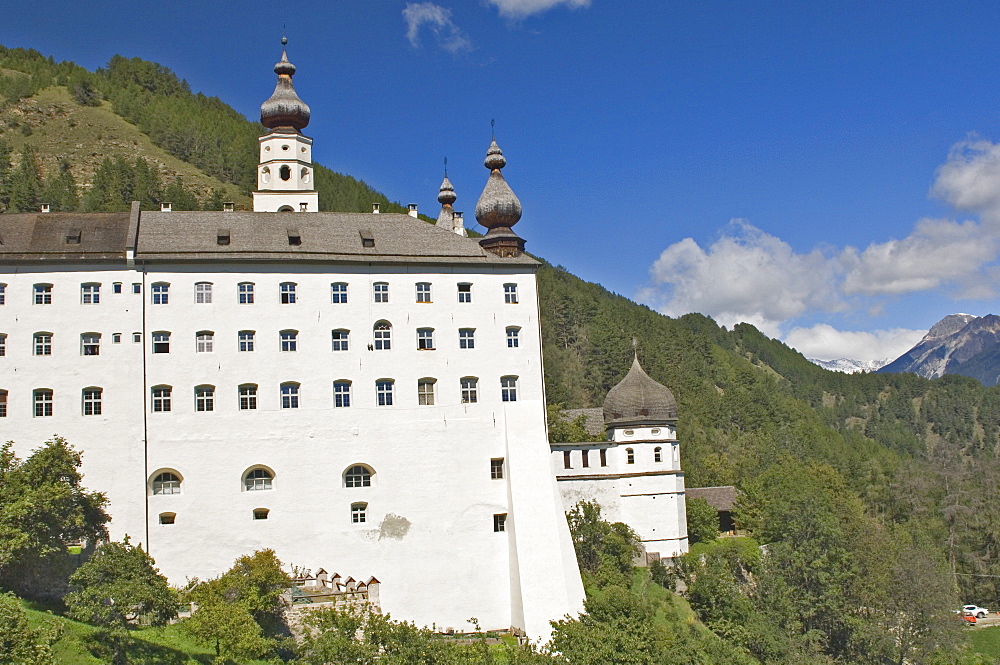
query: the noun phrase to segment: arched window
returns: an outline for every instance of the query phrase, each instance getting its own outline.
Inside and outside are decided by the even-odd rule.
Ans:
[[[197,282],[195,285],[195,304],[207,304],[212,302],[212,283],[208,282]]]
[[[379,321],[374,326],[373,332],[374,334],[374,350],[389,350],[391,347],[391,324],[386,321]]]
[[[308,184],[310,180],[310,171],[306,168],[302,168],[300,174],[301,179],[304,184]]]
[[[367,515],[367,503],[361,502],[351,504],[351,513],[352,523],[365,523]]]
[[[362,465],[353,465],[344,472],[344,481],[345,487],[351,488],[362,487],[367,487],[371,486],[371,480],[374,472],[366,466]]]
[[[262,468],[257,468],[248,472],[244,477],[244,485],[246,491],[260,491],[273,489],[273,475],[269,470]]]
[[[632,448],[626,448],[626,454],[627,458],[626,460],[627,464],[634,464],[635,460],[634,451]]]
[[[662,448],[657,446],[654,450],[654,462],[658,463],[662,462]]]
[[[181,485],[182,481],[179,475],[172,472],[165,472],[160,473],[153,478],[151,485],[151,490],[153,495],[173,495],[181,493]]]
[[[291,176],[291,171],[288,165],[282,165],[279,169],[279,177],[284,181],[288,181]]]
[[[261,169],[261,179],[262,183],[267,183],[270,181],[271,175],[269,167],[266,166]]]

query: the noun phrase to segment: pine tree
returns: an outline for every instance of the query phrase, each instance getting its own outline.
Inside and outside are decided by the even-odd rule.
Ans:
[[[34,152],[29,145],[22,150],[20,163],[10,177],[8,210],[12,212],[37,212],[39,208],[39,197],[41,186],[41,181],[38,167]]]
[[[138,200],[142,210],[157,210],[162,199],[161,190],[161,185],[157,168],[141,157],[137,157],[134,163],[134,187],[132,193],[132,200]]]
[[[45,183],[42,195],[43,202],[50,204],[52,211],[60,212],[77,211],[80,203],[76,183],[70,170],[69,162],[63,161],[58,170],[50,174]]]
[[[10,150],[6,142],[0,141],[0,212],[4,212],[8,209],[9,199],[9,182],[11,173],[10,154]]]
[[[200,206],[197,197],[191,192],[184,187],[182,177],[178,176],[173,183],[168,186],[164,192],[164,201],[171,202],[173,210],[184,211],[198,210]]]
[[[210,211],[221,211],[223,207],[225,193],[216,187],[209,198],[204,201],[203,210]]]

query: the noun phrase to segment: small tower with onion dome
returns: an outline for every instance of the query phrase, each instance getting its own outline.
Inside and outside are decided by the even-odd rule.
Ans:
[[[441,184],[437,200],[443,205],[436,221],[436,226],[453,232],[462,236],[468,236],[462,221],[461,213],[456,214],[454,210],[453,205],[457,198],[456,194],[447,174],[447,168],[445,168],[444,178]],[[447,164],[447,160],[445,160],[445,167]]]
[[[292,81],[296,68],[288,59],[285,47],[287,39],[282,37],[282,57],[273,70],[279,77],[274,92],[261,106],[261,122],[269,131],[259,138],[260,155],[257,173],[257,188],[253,193],[253,208],[255,212],[315,212],[319,210],[318,194],[314,187],[314,170],[311,159],[312,139],[303,135],[300,131],[307,126],[310,118],[310,109],[296,94]]]
[[[523,252],[525,241],[514,233],[512,228],[520,219],[522,212],[520,201],[505,180],[501,171],[507,163],[494,137],[488,150],[484,164],[490,171],[490,175],[476,206],[475,212],[477,221],[488,230],[484,238],[479,241],[480,247],[498,256],[512,258],[520,256]]]

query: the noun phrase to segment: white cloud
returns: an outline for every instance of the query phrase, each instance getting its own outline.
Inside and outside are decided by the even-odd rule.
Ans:
[[[844,331],[838,330],[827,324],[818,324],[810,327],[796,327],[789,331],[784,340],[786,344],[796,349],[808,358],[817,358],[821,360],[834,360],[842,358],[864,361],[888,359],[896,359],[915,345],[926,334],[927,330],[913,330],[900,328],[869,331]]]
[[[576,9],[590,6],[592,0],[486,0],[491,4],[497,7],[500,15],[508,18],[517,19],[543,12],[560,5],[564,5],[572,9]]]
[[[957,209],[981,213],[996,213],[1000,208],[1000,144],[994,144],[985,140],[970,138],[953,146],[949,153],[947,162],[937,169],[935,182],[931,189],[931,194],[947,202]]]
[[[420,31],[425,26],[429,27],[439,46],[445,50],[454,53],[471,49],[472,45],[470,41],[453,21],[451,10],[431,2],[421,2],[417,3],[407,3],[402,13],[407,25],[407,37],[413,47],[418,48],[420,44]]]
[[[722,236],[705,251],[690,237],[668,247],[650,269],[653,287],[645,290],[639,297],[659,305],[662,312],[672,315],[700,312],[711,316],[724,326],[749,321],[768,335],[778,335],[781,323],[812,310],[837,311],[846,307],[833,288],[837,265],[818,250],[797,255],[787,243],[754,227],[742,220],[733,220],[723,231]],[[662,294],[658,288],[664,286],[667,292]]]

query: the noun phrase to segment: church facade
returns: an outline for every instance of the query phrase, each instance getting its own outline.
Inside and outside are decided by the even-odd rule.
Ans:
[[[447,177],[439,198],[448,213],[447,223],[427,224],[408,214],[321,213],[312,177],[311,140],[302,134],[310,113],[291,86],[294,69],[283,51],[274,95],[260,109],[264,126],[253,212],[160,212],[19,214],[0,217],[0,428],[22,456],[57,433],[83,452],[85,485],[109,495],[112,538],[141,542],[173,584],[219,575],[240,555],[270,547],[287,564],[378,582],[382,610],[422,625],[463,630],[475,615],[484,629],[516,628],[535,638],[548,637],[550,621],[582,610],[583,590],[555,479],[548,462],[535,260],[523,253],[524,242],[512,229],[521,216],[520,204],[502,176],[505,160],[495,141],[487,152],[489,175],[475,215],[488,231],[483,239],[466,238]]]

